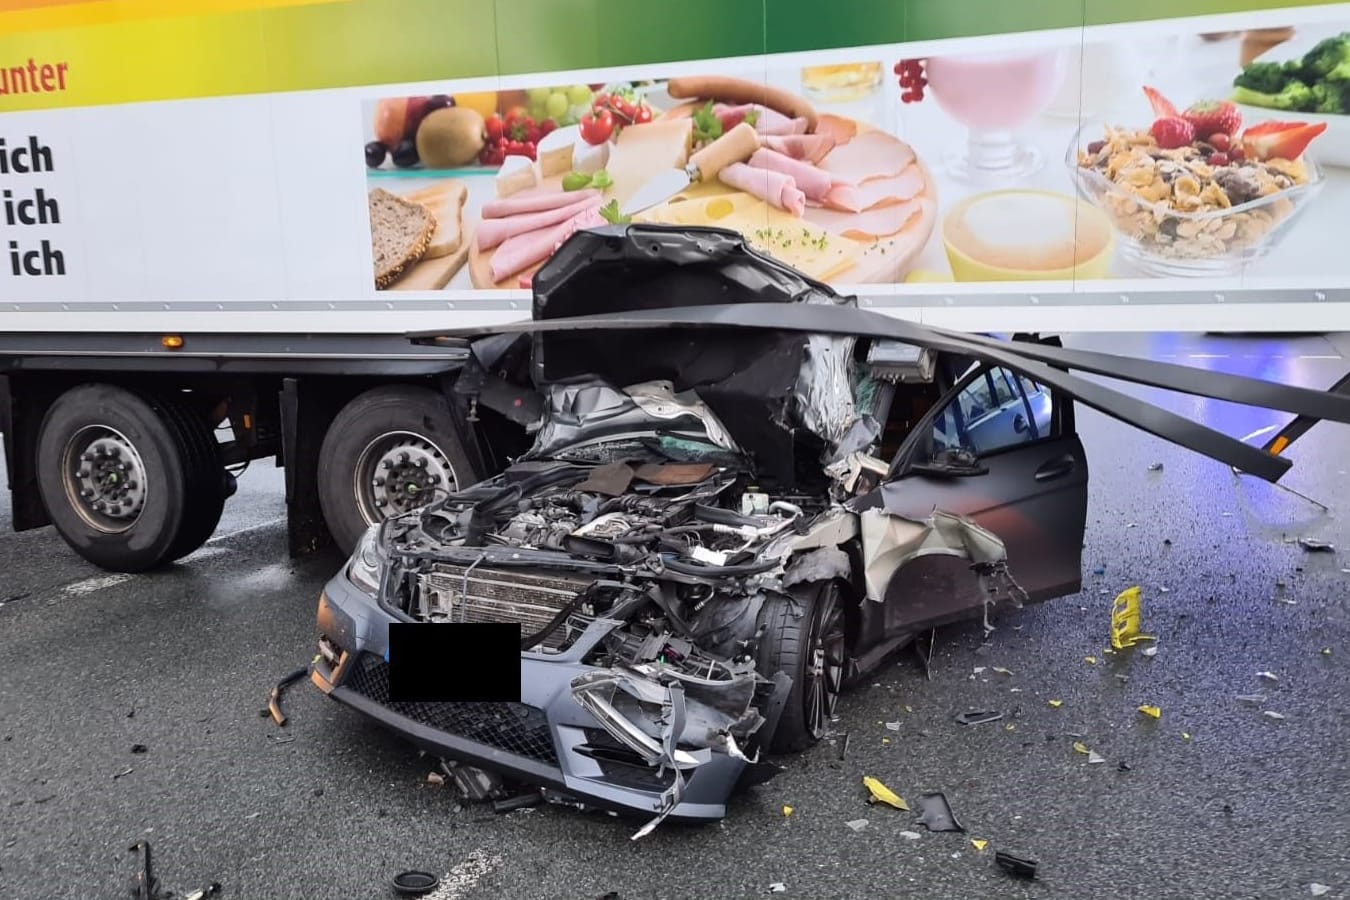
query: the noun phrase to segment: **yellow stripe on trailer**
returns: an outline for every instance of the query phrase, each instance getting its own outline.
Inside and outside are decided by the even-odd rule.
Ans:
[[[275,8],[345,2],[350,0],[76,0],[0,0],[0,32],[7,33],[43,31],[153,19],[217,14]]]

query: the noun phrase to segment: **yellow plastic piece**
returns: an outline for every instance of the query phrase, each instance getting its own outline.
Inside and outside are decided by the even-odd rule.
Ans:
[[[789,805],[782,805],[782,813],[784,817],[789,817],[793,814],[794,808]]]
[[[1098,661],[1097,657],[1093,656],[1087,656],[1083,658],[1085,662],[1090,665],[1096,665]]]
[[[862,781],[872,797],[869,802],[880,802],[899,810],[906,811],[910,809],[905,800],[891,790],[876,778],[869,776],[863,776]]]
[[[1137,708],[1139,712],[1154,719],[1160,719],[1162,713],[1159,706],[1142,705]]]
[[[1013,675],[1012,671],[1008,669],[1000,667],[993,667],[992,671],[1000,675],[1009,676]]]
[[[1063,704],[1062,700],[1055,699],[1051,699],[1047,701],[1049,706],[1053,708],[1060,708]]]
[[[1321,654],[1325,656],[1329,656],[1333,653],[1330,647],[1321,649]]]
[[[1191,735],[1186,732],[1182,732],[1181,735],[1182,739],[1187,741],[1191,740]]]
[[[889,738],[882,737],[882,743],[884,744],[888,744],[891,742]]]
[[[1141,620],[1141,590],[1137,585],[1121,592],[1114,600],[1111,621],[1111,642],[1113,647],[1118,650],[1134,646],[1137,642],[1156,640],[1155,636],[1140,634]]]
[[[970,841],[973,847],[978,851],[982,851],[988,846],[988,840],[984,839],[978,839],[972,838]]]
[[[1087,755],[1091,753],[1091,750],[1084,744],[1080,742],[1075,742],[1073,745],[1073,749],[1077,752],[1081,754]]]
[[[1010,731],[1015,731],[1015,724],[1009,723],[1005,725],[1005,730]]]
[[[907,705],[904,708],[907,713],[913,713],[913,709],[911,706]],[[1323,651],[1328,653],[1330,652],[1328,651]]]

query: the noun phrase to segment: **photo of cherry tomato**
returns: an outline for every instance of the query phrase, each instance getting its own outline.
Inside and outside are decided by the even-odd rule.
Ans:
[[[615,120],[613,114],[607,109],[601,109],[596,112],[588,113],[582,117],[579,124],[581,137],[587,143],[593,145],[599,145],[609,140],[615,129]]]

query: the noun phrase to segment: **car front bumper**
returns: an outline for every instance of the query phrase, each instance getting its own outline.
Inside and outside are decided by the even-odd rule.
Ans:
[[[607,728],[573,697],[571,685],[576,676],[605,671],[579,661],[593,641],[583,635],[567,652],[549,655],[521,653],[521,703],[390,701],[387,655],[389,625],[396,620],[348,578],[345,569],[325,586],[318,605],[317,630],[338,653],[336,663],[320,657],[310,679],[322,691],[436,755],[498,773],[506,778],[555,790],[585,804],[625,814],[656,817],[667,807],[675,774],[669,767],[663,771],[621,751],[595,756],[597,744],[613,750]],[[665,817],[671,821],[706,822],[724,817],[728,799],[748,766],[744,759],[714,750],[697,766],[683,770],[683,785]]]

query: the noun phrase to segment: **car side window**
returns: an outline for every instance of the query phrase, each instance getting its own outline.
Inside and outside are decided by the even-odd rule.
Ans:
[[[1049,390],[1035,382],[1000,367],[982,369],[943,409],[934,420],[933,453],[963,449],[982,456],[1013,446],[1052,436],[1054,432],[1053,400]]]

